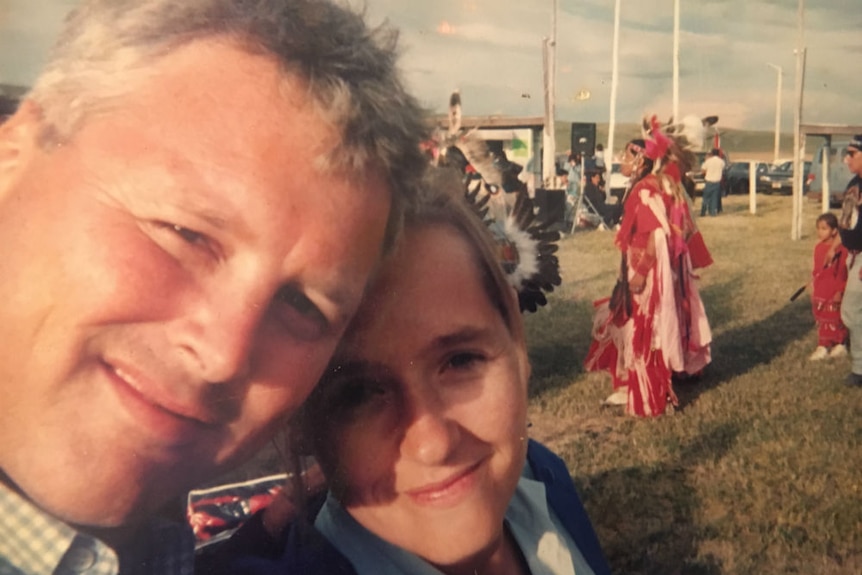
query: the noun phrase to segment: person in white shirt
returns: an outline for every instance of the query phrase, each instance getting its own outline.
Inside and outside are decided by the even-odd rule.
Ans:
[[[721,190],[720,190],[725,164],[724,160],[721,158],[719,149],[715,148],[711,150],[710,155],[702,164],[702,169],[704,173],[705,186],[703,192],[701,212],[701,216],[709,215],[713,216],[717,215],[718,211]]]

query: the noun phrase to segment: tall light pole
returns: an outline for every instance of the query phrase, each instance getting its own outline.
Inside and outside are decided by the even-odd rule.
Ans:
[[[543,186],[555,187],[556,179],[555,123],[555,95],[556,73],[556,60],[555,56],[558,0],[553,0],[551,23],[551,35],[544,43],[543,49],[545,68],[545,124],[543,132],[543,155],[542,159],[543,171]]]
[[[618,60],[620,17],[620,6],[621,0],[615,0],[614,23],[612,50],[612,72],[610,98],[609,127],[607,147],[608,165],[612,165],[614,157],[614,139],[618,80]]]
[[[781,117],[782,82],[783,72],[782,67],[771,63],[766,64],[777,71],[777,76],[776,103],[775,122],[774,149],[774,164],[778,163],[780,155],[780,139]]]

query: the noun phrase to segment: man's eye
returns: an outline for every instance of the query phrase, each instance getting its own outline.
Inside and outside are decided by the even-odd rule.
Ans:
[[[278,292],[277,297],[278,301],[290,306],[303,315],[307,315],[312,316],[321,314],[317,308],[308,297],[295,289],[291,288],[283,288]]]
[[[305,340],[315,339],[324,335],[328,326],[328,322],[325,316],[311,300],[295,287],[288,286],[283,288],[277,293],[274,304],[276,316],[289,332]]]
[[[175,224],[167,224],[173,232],[185,241],[192,244],[197,244],[203,242],[205,239],[202,234]]]
[[[155,241],[171,254],[178,258],[187,258],[189,254],[210,257],[218,259],[221,254],[218,244],[205,234],[168,221],[150,220],[148,224],[153,232]],[[193,248],[191,252],[187,251],[186,247]]]
[[[201,233],[171,222],[161,221],[155,221],[151,223],[156,228],[172,234],[186,243],[195,245],[202,244],[207,242],[207,237]]]

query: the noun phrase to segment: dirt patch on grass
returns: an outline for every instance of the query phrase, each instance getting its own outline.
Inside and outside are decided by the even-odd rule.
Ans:
[[[528,415],[530,424],[529,432],[531,438],[545,445],[557,453],[572,437],[581,436],[612,442],[625,440],[626,435],[619,430],[619,424],[624,419],[622,407],[607,407],[602,410],[602,414],[594,416],[561,417],[537,408],[531,408]]]

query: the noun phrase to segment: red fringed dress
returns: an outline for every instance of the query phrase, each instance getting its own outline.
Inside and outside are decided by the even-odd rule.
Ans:
[[[812,281],[812,311],[818,327],[818,345],[828,348],[838,344],[844,344],[849,333],[840,318],[840,307],[848,277],[847,258],[847,250],[839,243],[829,240],[825,242],[819,242],[815,245]]]
[[[666,168],[664,180],[671,233],[669,241],[670,258],[674,281],[674,288],[679,324],[681,351],[683,359],[683,372],[687,374],[699,374],[711,361],[711,331],[703,303],[699,293],[695,269],[707,267],[712,264],[712,258],[694,221],[690,205],[681,185],[678,166],[671,164]]]
[[[625,202],[623,217],[614,243],[626,257],[629,282],[638,272],[647,278],[642,293],[631,293],[631,316],[611,310],[609,298],[595,302],[596,311],[593,327],[593,340],[585,362],[586,369],[593,371],[610,371],[614,388],[626,387],[628,391],[626,413],[639,416],[656,416],[664,413],[668,399],[677,403],[670,383],[672,372],[684,370],[673,274],[671,270],[669,244],[671,230],[668,220],[668,202],[656,176],[648,175],[635,184]]]

